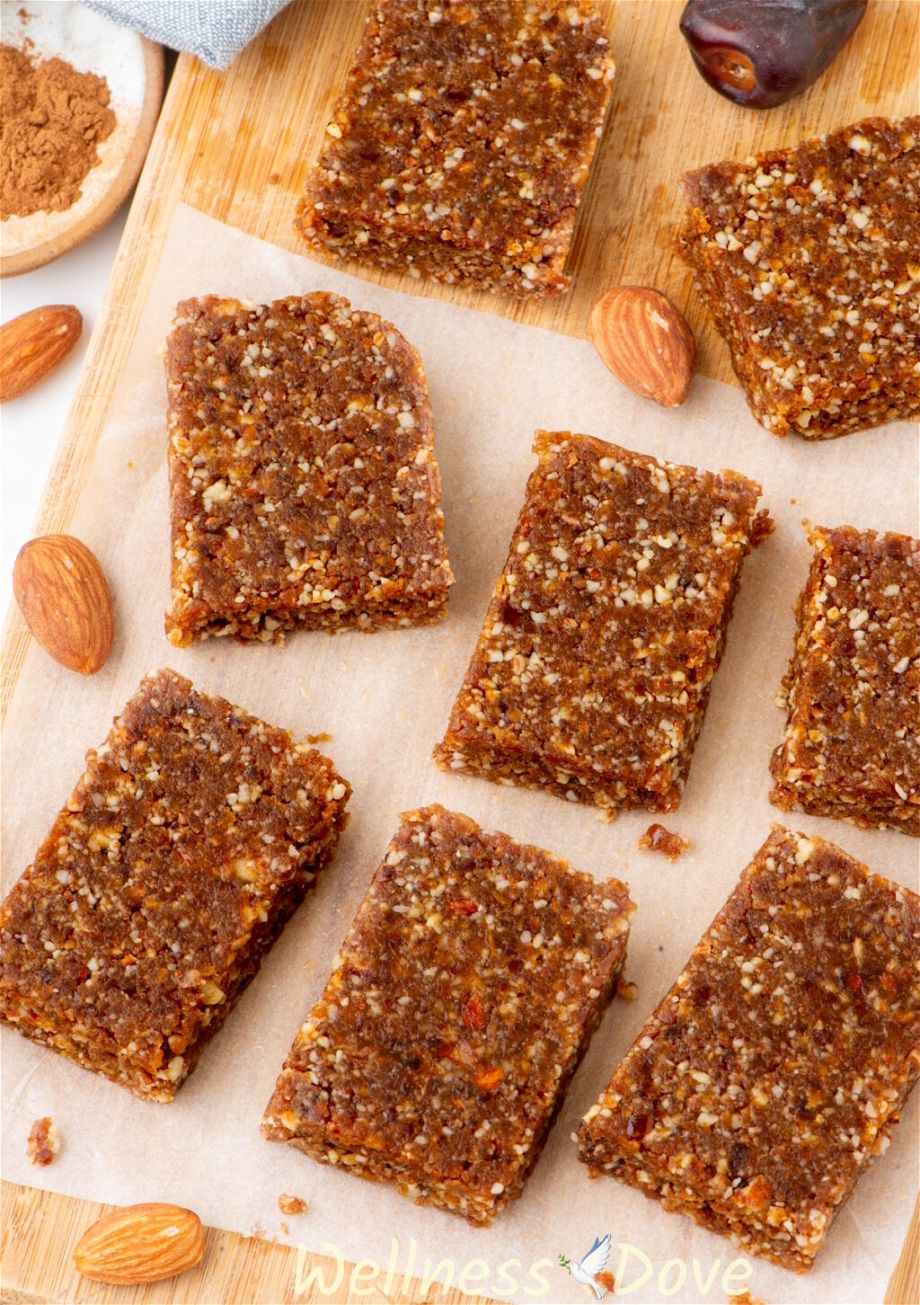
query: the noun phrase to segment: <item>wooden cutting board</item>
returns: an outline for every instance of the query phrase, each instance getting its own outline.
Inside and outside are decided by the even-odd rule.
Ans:
[[[137,1287],[110,1287],[82,1279],[73,1266],[70,1252],[86,1228],[111,1207],[66,1197],[11,1183],[2,1183],[2,1245],[3,1271],[0,1298],[4,1305],[136,1305],[339,1305],[350,1300],[346,1290],[324,1296],[314,1289],[298,1292],[298,1252],[287,1247],[217,1229],[207,1229],[205,1260],[198,1269],[171,1281]],[[501,1305],[454,1290],[421,1292],[418,1285],[388,1284],[382,1273],[359,1298],[367,1305]],[[915,1209],[913,1234],[907,1241],[885,1297],[885,1305],[917,1305],[920,1300],[920,1244],[916,1235],[917,1213]],[[336,1264],[320,1256],[305,1256],[305,1266],[320,1265],[331,1284]]]
[[[581,210],[571,262],[574,284],[567,297],[539,305],[522,304],[373,273],[370,277],[410,293],[424,293],[578,336],[585,336],[590,305],[607,287],[622,282],[656,285],[684,308],[698,336],[702,370],[723,380],[732,380],[725,350],[704,319],[684,268],[672,253],[671,236],[680,212],[676,180],[688,168],[789,143],[872,114],[896,116],[917,111],[920,4],[915,0],[874,0],[854,40],[815,87],[786,106],[764,113],[741,110],[710,91],[696,74],[677,28],[681,0],[623,0],[603,4],[618,65],[613,106]],[[180,56],[135,199],[37,524],[36,533],[66,531],[156,271],[175,206],[180,202],[281,246],[304,252],[292,228],[295,207],[330,114],[331,103],[359,38],[367,7],[365,0],[295,0],[225,74],[211,71],[189,56]],[[104,1207],[8,1183],[3,1185],[3,1301],[182,1302],[310,1302],[324,1298],[312,1292],[295,1295],[297,1252],[263,1241],[211,1229],[205,1264],[186,1278],[145,1288],[109,1288],[81,1281],[71,1266],[71,1247]],[[918,1218],[916,1210],[910,1235],[885,1299],[892,1305],[919,1305]],[[4,639],[3,710],[11,700],[29,637],[15,611],[8,620]],[[417,1301],[421,1296],[381,1282],[368,1301]],[[427,1293],[444,1305],[474,1301],[470,1295]]]

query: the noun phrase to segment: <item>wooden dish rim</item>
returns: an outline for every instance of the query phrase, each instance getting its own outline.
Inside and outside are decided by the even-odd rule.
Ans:
[[[144,96],[136,129],[117,172],[98,203],[79,221],[52,238],[8,256],[0,256],[0,278],[17,276],[44,266],[86,241],[109,221],[129,195],[139,176],[153,135],[162,102],[164,85],[164,54],[163,47],[138,34],[142,47],[145,83]]]

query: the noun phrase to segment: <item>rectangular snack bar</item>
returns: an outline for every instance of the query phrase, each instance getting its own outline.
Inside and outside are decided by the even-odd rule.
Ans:
[[[172,524],[172,605],[166,624],[170,641],[181,646],[209,635],[231,635],[241,640],[279,641],[291,627],[373,629],[435,620],[444,615],[452,576],[444,540],[440,476],[434,455],[432,421],[423,366],[418,353],[391,324],[333,294],[315,293],[258,306],[213,296],[180,302],[167,350],[169,459]]]
[[[170,1101],[260,965],[262,957],[333,852],[343,826],[350,788],[324,756],[226,701],[196,692],[187,680],[168,670],[146,678],[115,723],[103,747],[88,753],[86,770],[30,865],[0,907],[0,1018],[27,1036],[150,1100]]]
[[[815,815],[845,818],[864,826],[889,827],[920,836],[920,542],[903,535],[843,528],[812,530],[809,535],[815,550],[807,582],[798,603],[798,629],[793,658],[782,685],[788,714],[784,739],[773,755],[770,768],[776,784],[770,800],[788,810],[799,808]]]
[[[772,151],[742,163],[724,162],[690,173],[682,180],[689,208],[677,245],[694,272],[700,292],[730,350],[732,362],[756,419],[777,436],[794,432],[808,439],[824,439],[920,413],[920,115],[892,122],[882,118],[869,119],[791,148]]]
[[[340,97],[299,213],[298,229],[310,244],[340,257],[365,261],[377,267],[522,297],[554,296],[569,286],[563,269],[572,240],[575,218],[609,102],[614,66],[603,25],[591,0],[374,0],[365,33]]]
[[[312,1157],[366,1178],[393,1182],[403,1194],[483,1224],[519,1194],[538,1156],[569,1080],[616,985],[624,964],[632,906],[625,886],[616,880],[598,882],[538,848],[517,844],[505,834],[484,832],[469,818],[435,806],[406,814],[352,925],[327,986],[295,1040],[265,1116],[263,1131],[269,1139],[288,1142]]]
[[[580,1157],[596,1173],[610,1173],[716,1232],[731,1236],[745,1250],[798,1272],[809,1270],[839,1212],[873,1158],[887,1149],[891,1130],[920,1072],[920,897],[872,872],[832,844],[775,827],[584,1121],[578,1133]]]
[[[770,530],[768,514],[755,512],[761,486],[733,472],[712,473],[668,464],[582,434],[538,432],[534,446],[539,458],[478,643],[435,758],[444,769],[464,769],[497,781],[542,787],[569,799],[610,809],[639,806],[666,812],[678,805],[715,672],[720,661],[744,557]]]

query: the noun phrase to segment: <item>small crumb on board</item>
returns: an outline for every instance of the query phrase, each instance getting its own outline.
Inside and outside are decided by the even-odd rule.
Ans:
[[[618,984],[617,991],[617,996],[625,1000],[632,1001],[636,1000],[638,996],[638,988],[635,982],[631,981],[622,981]]]
[[[283,1214],[290,1216],[302,1215],[308,1211],[309,1207],[308,1203],[298,1196],[286,1194],[281,1194],[278,1198],[278,1204],[279,1208]]]
[[[662,853],[670,860],[677,860],[690,845],[690,841],[678,834],[672,832],[659,823],[653,823],[639,839],[638,846],[640,850],[648,850]]]
[[[27,1153],[34,1165],[43,1166],[51,1165],[60,1150],[60,1135],[52,1117],[44,1117],[37,1120],[32,1124],[27,1141]]]
[[[329,733],[325,732],[305,735],[305,741],[310,744],[313,745],[332,741],[333,736]]]

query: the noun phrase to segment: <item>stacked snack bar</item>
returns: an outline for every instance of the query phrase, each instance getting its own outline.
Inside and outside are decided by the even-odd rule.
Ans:
[[[484,1224],[522,1191],[576,1065],[616,985],[625,960],[631,906],[626,887],[617,881],[597,882],[547,853],[480,829],[472,820],[435,806],[405,815],[342,947],[336,968],[293,1046],[262,1124],[266,1135],[365,1178],[394,1182],[403,1194]]]
[[[667,464],[588,436],[539,431],[534,445],[540,461],[531,478],[506,562],[436,759],[443,768],[468,770],[494,780],[542,787],[573,801],[591,802],[609,810],[636,805],[667,812],[678,804],[724,642],[744,557],[770,529],[767,517],[755,510],[761,487],[734,472],[713,473]]]
[[[788,149],[776,150],[741,163],[725,162],[688,174],[684,181],[689,211],[678,241],[719,331],[729,345],[733,364],[756,418],[773,434],[825,439],[920,412],[920,116],[893,122],[876,117]]]
[[[920,1071],[920,897],[875,874],[830,843],[775,828],[580,1127],[580,1157],[597,1173],[611,1173],[717,1232],[731,1235],[744,1249],[799,1272],[809,1270],[834,1220],[873,1158],[887,1148],[890,1132]]]
[[[259,306],[213,297],[181,302],[168,344],[169,460],[172,518],[172,606],[167,618],[168,637],[179,646],[209,635],[232,635],[241,640],[278,641],[290,628],[374,628],[436,620],[445,614],[452,577],[444,539],[440,476],[434,454],[431,412],[421,358],[396,328],[375,314],[356,310],[339,295],[316,293]]]
[[[87,769],[37,853],[0,908],[0,1017],[22,1033],[151,1100],[170,1101],[260,965],[260,960],[333,852],[346,819],[344,809],[351,790],[324,756],[222,699],[197,693],[188,681],[168,670],[146,678],[115,723],[104,745],[87,755]]]
[[[896,828],[918,836],[920,830],[920,543],[907,536],[843,528],[813,530],[810,537],[815,550],[807,582],[798,604],[798,629],[794,655],[783,684],[788,714],[784,740],[773,755],[771,766],[776,785],[770,798],[786,810],[798,807],[813,814],[848,818],[862,825]]]
[[[376,0],[301,207],[298,228],[310,244],[336,255],[411,274],[524,297],[558,294],[569,285],[563,269],[571,243],[576,214],[609,101],[614,67],[604,29],[592,0]]]

